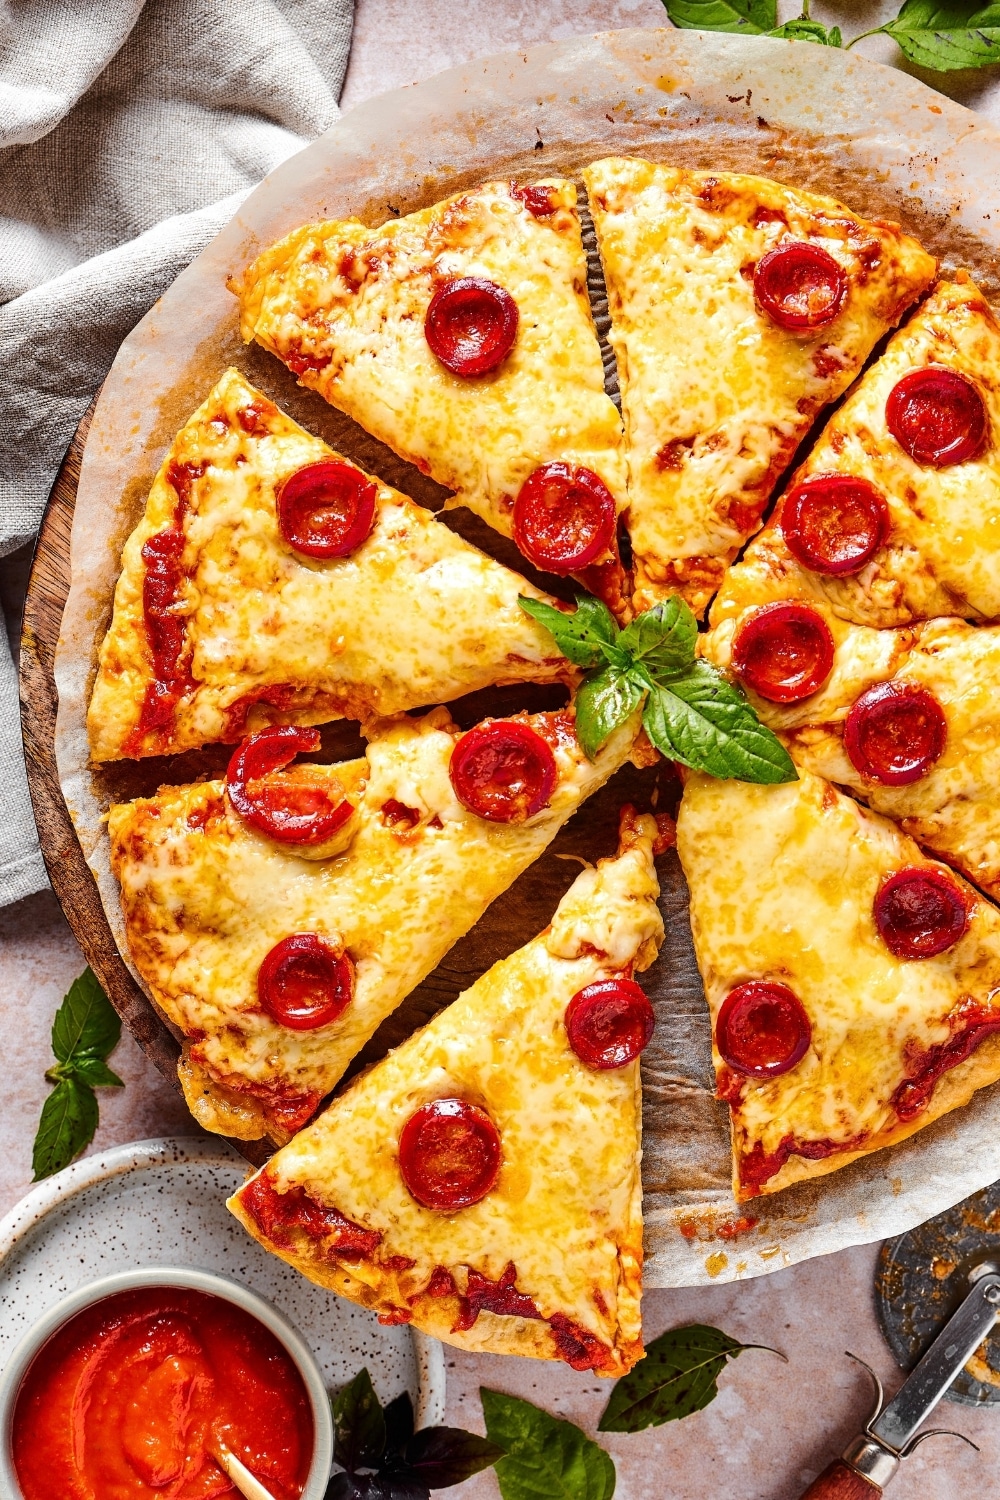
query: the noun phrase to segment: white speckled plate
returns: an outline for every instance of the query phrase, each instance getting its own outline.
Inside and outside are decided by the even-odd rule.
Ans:
[[[381,1400],[388,1401],[405,1389],[413,1399],[418,1427],[443,1421],[446,1372],[441,1344],[403,1326],[383,1327],[371,1313],[316,1286],[256,1244],[225,1207],[225,1201],[246,1176],[246,1163],[216,1139],[149,1139],[82,1160],[38,1185],[0,1223],[0,1369],[28,1328],[64,1295],[105,1275],[146,1265],[176,1265],[218,1272],[243,1283],[272,1303],[295,1325],[315,1354],[330,1388],[339,1387],[366,1365]]]

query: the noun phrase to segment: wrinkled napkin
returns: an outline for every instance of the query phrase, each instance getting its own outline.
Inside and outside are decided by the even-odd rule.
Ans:
[[[13,7],[0,3],[0,557],[33,538],[62,455],[123,339],[181,270],[231,217],[248,191],[265,175],[329,126],[336,116],[354,23],[352,0],[70,0],[25,0]],[[0,630],[0,906],[22,898],[47,883],[27,793],[20,738],[15,670]]]

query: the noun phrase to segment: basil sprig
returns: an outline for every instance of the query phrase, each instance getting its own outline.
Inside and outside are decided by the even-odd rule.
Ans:
[[[777,1353],[766,1346],[742,1344],[718,1329],[704,1325],[690,1325],[668,1331],[647,1345],[645,1358],[616,1383],[598,1425],[598,1431],[631,1433],[685,1417],[708,1406],[718,1394],[717,1379],[728,1362],[751,1348]]]
[[[62,1169],[91,1142],[97,1129],[99,1110],[95,1087],[124,1087],[123,1081],[108,1067],[106,1060],[121,1038],[121,1022],[89,967],[72,985],[55,1015],[50,1039],[56,1062],[44,1075],[54,1086],[44,1104],[33,1148],[33,1180],[37,1182]]]
[[[482,1387],[480,1391],[488,1436],[506,1452],[496,1465],[496,1475],[503,1500],[612,1500],[617,1474],[609,1454],[571,1422],[553,1417],[526,1400]]]
[[[859,34],[846,44],[847,49],[870,35],[885,34],[895,40],[907,59],[929,70],[942,72],[987,66],[1000,61],[1000,3],[984,5],[972,0],[905,0],[897,16],[876,29]],[[844,46],[839,26],[828,28],[810,17],[808,0],[803,0],[802,15],[779,26],[777,19],[777,0],[663,0],[669,17],[678,28],[782,37],[836,47]]]
[[[592,761],[610,734],[644,702],[643,725],[651,741],[666,757],[719,778],[767,784],[797,780],[793,762],[775,735],[761,723],[745,696],[715,666],[696,657],[698,630],[694,614],[678,596],[652,607],[621,631],[606,606],[590,596],[580,596],[575,614],[565,613],[544,602],[520,596],[521,608],[547,629],[566,658],[588,672],[575,697],[577,737],[585,753]]]
[[[429,1500],[430,1491],[454,1486],[496,1462],[505,1451],[494,1442],[461,1429],[441,1426],[414,1431],[414,1416],[409,1394],[403,1393],[383,1409],[365,1368],[338,1393],[332,1404],[335,1424],[335,1459],[343,1471],[332,1477],[326,1492],[326,1500]]]

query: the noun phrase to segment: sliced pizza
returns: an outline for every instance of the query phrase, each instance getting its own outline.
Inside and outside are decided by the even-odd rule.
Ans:
[[[693,940],[711,1015],[718,1096],[729,1104],[732,1125],[735,1195],[742,1200],[826,1173],[899,1141],[970,1100],[975,1090],[1000,1079],[1000,912],[950,870],[929,860],[895,824],[861,806],[820,778],[805,771],[796,783],[767,787],[688,776],[677,824],[677,847],[690,891]]]
[[[740,681],[762,721],[781,734],[796,763],[853,792],[874,809],[897,820],[904,830],[994,897],[1000,898],[1000,734],[995,687],[1000,678],[1000,626],[973,625],[951,616],[893,630],[845,622],[814,571],[804,569],[790,551],[782,531],[785,508],[772,523],[751,544],[743,560],[730,570],[712,609],[713,627],[701,641],[704,654]]]
[[[376,1311],[383,1323],[407,1322],[461,1348],[565,1360],[575,1368],[613,1376],[625,1373],[642,1354],[640,1311],[642,1249],[639,1054],[652,1033],[654,1012],[632,974],[652,963],[663,935],[653,857],[656,822],[625,809],[619,854],[581,872],[543,933],[491,969],[433,1021],[356,1081],[235,1195],[228,1205],[256,1239],[309,1277]]]
[[[893,628],[936,616],[954,615],[977,621],[1000,619],[1000,326],[981,292],[964,272],[953,281],[939,283],[849,395],[795,475],[780,507],[781,543],[842,618],[864,625]]]
[[[231,368],[175,439],[151,490],[143,518],[125,545],[110,629],[103,644],[88,719],[93,760],[162,754],[240,737],[270,722],[313,724],[341,717],[367,719],[444,701],[498,682],[572,680],[572,671],[547,636],[518,606],[518,594],[538,591],[439,523],[429,511],[353,466],[294,422]]]
[[[366,758],[336,765],[290,764],[299,752],[318,749],[319,731],[286,726],[266,728],[244,742],[232,757],[226,779],[161,789],[154,797],[112,807],[109,818],[112,867],[120,885],[128,952],[157,1006],[184,1040],[180,1077],[191,1109],[204,1128],[243,1138],[285,1139],[310,1117],[375,1029],[425,977],[494,900],[544,851],[568,817],[628,759],[639,727],[638,716],[614,733],[591,764],[578,746],[572,710],[486,721],[462,734],[441,708],[423,717],[381,721],[372,727]]]
[[[401,455],[455,493],[453,503],[467,506],[516,544],[540,569],[579,576],[621,614],[627,591],[617,553],[617,516],[627,501],[621,418],[604,389],[602,360],[587,293],[587,271],[573,182],[554,177],[534,184],[489,183],[373,229],[353,219],[304,226],[264,252],[234,285],[240,298],[242,337],[256,340],[283,361],[301,380]]]
[[[629,467],[629,528],[635,562],[636,610],[678,591],[701,613],[742,544],[757,530],[772,490],[822,407],[845,391],[878,341],[934,279],[936,261],[895,224],[861,219],[836,201],[760,178],[724,173],[691,172],[635,159],[608,158],[584,170],[605,273],[622,396]]]

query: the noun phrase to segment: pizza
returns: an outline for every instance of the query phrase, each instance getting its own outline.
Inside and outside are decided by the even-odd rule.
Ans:
[[[160,1010],[185,1042],[179,1073],[189,1105],[203,1127],[239,1138],[284,1140],[308,1119],[376,1029],[505,889],[544,851],[564,823],[630,756],[639,726],[638,716],[614,733],[592,764],[577,744],[572,710],[487,720],[462,734],[439,707],[420,719],[401,716],[371,725],[366,758],[334,765],[290,764],[298,753],[318,748],[319,731],[287,725],[265,728],[242,743],[230,762],[226,779],[161,789],[155,796],[113,806],[108,820],[112,867],[120,884],[126,941],[131,960]]]
[[[718,1096],[730,1105],[734,1156],[734,1192],[740,1201],[827,1173],[905,1138],[970,1100],[975,1090],[1000,1079],[1000,912],[950,869],[934,862],[892,822],[868,810],[818,776],[803,770],[799,782],[773,787],[718,781],[697,773],[688,775],[677,821],[677,848],[690,891],[692,932],[711,1017]]]
[[[951,615],[978,621],[1000,620],[1000,328],[986,300],[968,275],[959,271],[953,281],[939,283],[849,394],[801,465],[780,504],[780,528],[785,547],[842,619],[882,628],[904,626],[923,619]]]
[[[353,220],[306,225],[268,249],[232,284],[240,299],[242,333],[280,358],[301,381],[455,494],[451,503],[466,506],[515,543],[538,569],[579,576],[622,615],[628,592],[617,551],[617,519],[627,500],[621,419],[604,388],[603,364],[587,293],[587,273],[574,184],[561,177],[533,183],[493,182],[467,191],[375,229]]]
[[[628,525],[635,562],[635,608],[639,611],[676,592],[701,614],[744,541],[757,530],[773,488],[821,409],[847,389],[877,342],[933,280],[937,262],[895,224],[861,219],[835,201],[767,180],[729,173],[692,172],[634,159],[611,157],[583,171],[608,287],[612,345],[617,356],[629,469]]]
[[[565,1360],[575,1369],[620,1376],[642,1355],[640,1311],[642,1240],[640,1159],[641,1101],[638,1056],[653,1031],[653,1008],[632,975],[652,963],[663,935],[653,857],[656,822],[625,809],[619,854],[580,873],[542,934],[494,966],[428,1025],[367,1072],[235,1194],[228,1205],[259,1242],[314,1280],[376,1311],[382,1323],[408,1323],[462,1348]]]
[[[422,507],[360,470],[296,424],[231,368],[176,437],[152,486],[144,516],[125,545],[110,627],[103,644],[87,722],[94,761],[162,754],[240,737],[271,722],[314,724],[343,716],[365,720],[455,698],[498,682],[573,680],[573,671],[544,632],[518,607],[518,594],[538,595],[523,579],[460,538]]]

